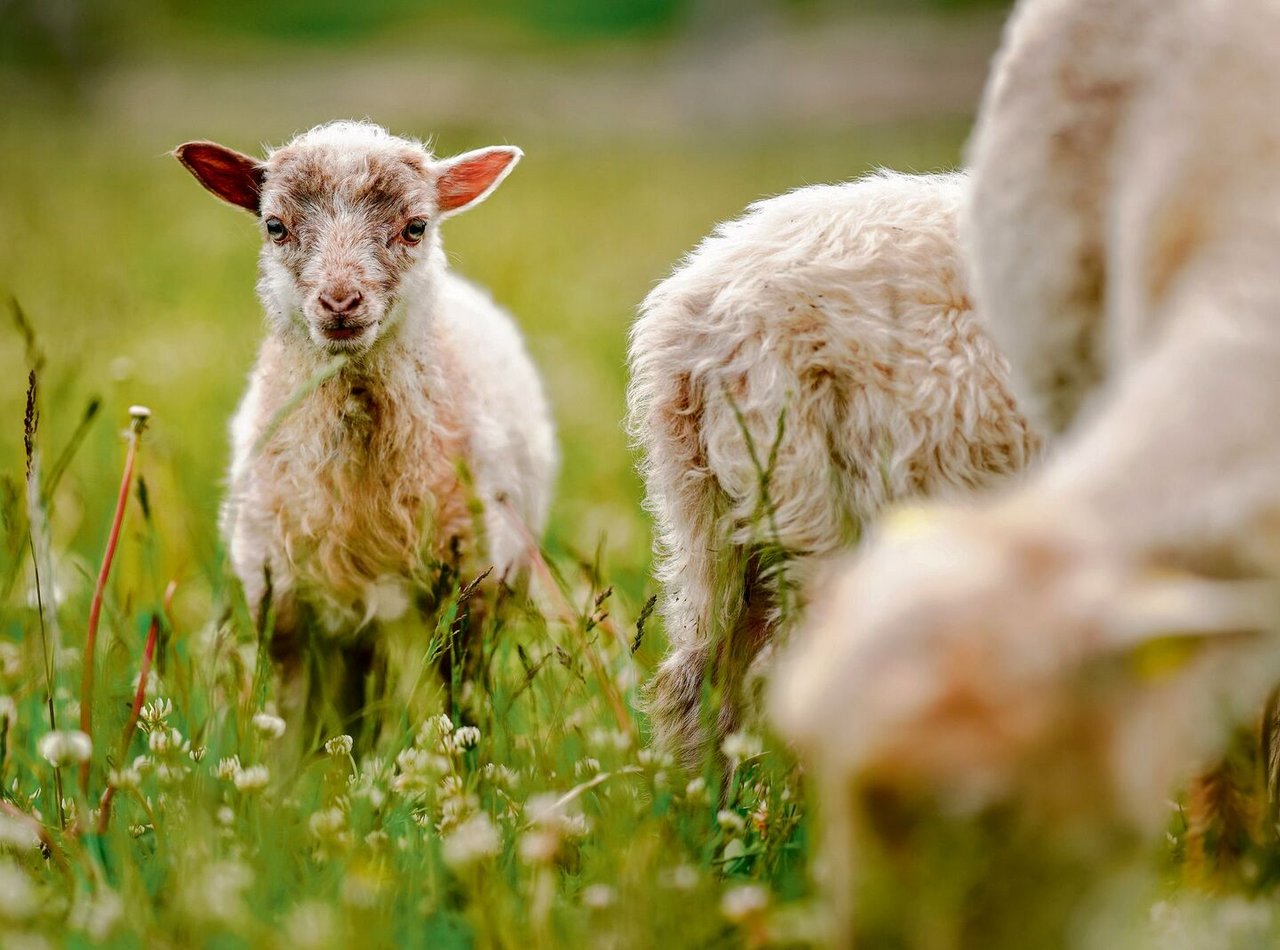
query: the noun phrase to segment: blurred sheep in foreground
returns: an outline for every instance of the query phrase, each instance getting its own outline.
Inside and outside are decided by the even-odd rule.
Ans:
[[[311,130],[259,160],[205,141],[178,148],[177,158],[215,195],[256,215],[263,234],[258,290],[267,315],[268,333],[232,427],[232,463],[223,519],[232,565],[255,612],[273,606],[275,627],[272,646],[285,678],[285,703],[293,709],[306,702],[309,644],[326,644],[354,658],[347,688],[360,685],[374,621],[393,621],[408,611],[436,562],[475,572],[491,563],[498,577],[525,567],[526,541],[511,512],[540,534],[548,510],[555,461],[554,437],[541,384],[513,320],[482,291],[446,270],[439,223],[487,198],[520,159],[519,149],[499,146],[438,160],[419,142],[399,138],[370,123],[336,122]]]
[[[919,828],[961,813],[990,835],[968,890],[955,885],[956,942],[990,946],[1069,942],[1069,920],[1111,859],[1167,822],[1166,796],[1224,753],[1233,725],[1255,718],[1280,669],[1280,650],[1269,634],[1280,616],[1280,273],[1280,6],[1265,0],[1080,0],[1024,0],[1009,26],[971,144],[973,187],[966,225],[977,304],[1010,362],[1020,398],[1047,428],[1069,430],[1026,484],[981,510],[926,509],[889,528],[831,581],[812,622],[780,665],[771,698],[777,724],[811,766],[823,805],[833,894],[843,914],[873,915],[857,865],[883,858],[921,870]],[[928,942],[920,924],[898,920],[913,942]]]
[[[656,519],[664,618],[673,647],[651,686],[650,707],[657,738],[692,765],[712,738],[721,739],[737,727],[749,700],[745,681],[782,623],[793,616],[818,559],[851,546],[884,506],[901,499],[974,490],[1024,467],[1039,445],[1008,392],[1006,365],[971,306],[957,235],[957,217],[967,183],[961,175],[910,176],[884,172],[846,185],[808,187],[753,205],[744,217],[721,225],[645,301],[631,335],[630,429],[642,452],[648,507]],[[702,720],[705,691],[719,699],[709,737]]]

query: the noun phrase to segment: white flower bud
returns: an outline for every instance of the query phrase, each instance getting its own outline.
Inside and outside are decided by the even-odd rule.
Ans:
[[[353,748],[353,740],[350,735],[342,734],[331,738],[326,741],[324,745],[325,752],[330,756],[336,757],[349,755]]]
[[[42,736],[37,745],[37,749],[40,755],[56,767],[63,767],[88,761],[92,754],[92,741],[86,733],[77,730],[51,731]]]
[[[256,731],[266,739],[276,739],[284,734],[286,727],[285,721],[280,717],[264,712],[259,712],[253,716],[252,723]]]

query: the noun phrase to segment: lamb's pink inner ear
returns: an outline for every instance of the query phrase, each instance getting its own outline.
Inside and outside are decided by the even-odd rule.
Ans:
[[[175,156],[205,188],[223,200],[257,214],[259,210],[260,196],[264,173],[263,165],[256,159],[212,142],[197,141],[183,144],[175,150]]]
[[[488,196],[511,170],[522,156],[521,150],[514,147],[490,147],[461,155],[445,161],[437,182],[438,210],[442,215],[460,211]]]

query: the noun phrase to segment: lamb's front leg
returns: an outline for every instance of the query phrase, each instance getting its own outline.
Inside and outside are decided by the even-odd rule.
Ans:
[[[240,581],[259,645],[259,656],[265,655],[272,664],[276,682],[275,701],[278,712],[286,722],[286,735],[275,751],[290,763],[299,762],[306,749],[304,732],[307,728],[310,687],[308,616],[298,597],[288,559],[270,547],[270,533],[264,529],[244,492],[237,492],[235,480],[222,516],[233,570]]]

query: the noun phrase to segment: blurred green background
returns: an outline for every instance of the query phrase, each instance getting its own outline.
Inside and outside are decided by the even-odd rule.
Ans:
[[[209,137],[249,152],[332,117],[369,117],[400,133],[433,138],[440,154],[503,141],[523,146],[527,159],[491,201],[447,226],[444,240],[456,268],[490,288],[522,321],[554,401],[565,459],[549,543],[555,550],[606,551],[609,569],[631,599],[643,596],[650,536],[622,427],[627,327],[641,298],[703,234],[756,199],[809,183],[848,179],[879,165],[923,171],[955,165],[998,33],[1002,4],[935,0],[838,3],[803,0],[507,0],[471,6],[434,0],[228,0],[203,5],[166,0],[0,0],[0,293],[22,301],[46,354],[41,441],[47,457],[57,454],[94,395],[105,408],[54,501],[59,546],[95,559],[107,530],[127,405],[144,402],[156,413],[142,460],[168,565],[188,580],[217,570],[215,519],[227,455],[225,431],[261,334],[253,287],[257,237],[249,219],[206,195],[166,153],[183,140]],[[7,326],[0,339],[0,472],[15,487],[21,482],[24,360],[20,335]],[[199,610],[202,585],[185,584],[188,611]]]

